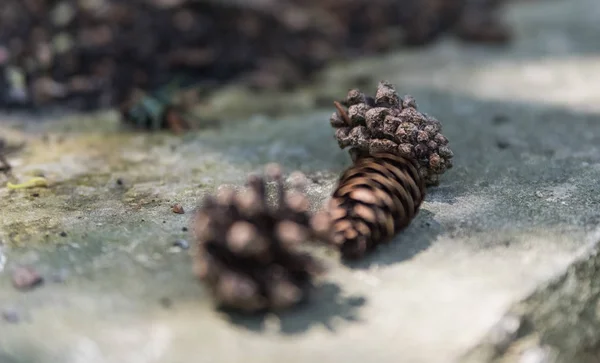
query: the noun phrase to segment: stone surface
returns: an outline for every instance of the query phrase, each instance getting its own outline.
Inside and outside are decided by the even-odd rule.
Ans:
[[[441,119],[455,155],[455,167],[443,176],[441,185],[430,190],[419,216],[405,232],[360,264],[340,265],[336,257],[319,250],[331,270],[316,290],[310,304],[284,314],[249,318],[216,312],[202,287],[194,280],[186,250],[173,250],[173,241],[190,238],[184,228],[199,198],[222,184],[241,185],[246,174],[276,160],[289,172],[298,168],[310,176],[309,192],[315,209],[326,200],[337,175],[349,162],[346,152],[338,149],[327,120],[333,108],[272,118],[258,116],[177,138],[166,134],[140,135],[120,130],[113,115],[74,116],[35,124],[14,116],[1,118],[0,133],[12,142],[27,141],[27,148],[10,158],[19,182],[41,173],[51,182],[48,188],[11,191],[0,188],[0,310],[19,306],[21,321],[17,325],[0,320],[0,362],[21,363],[213,362],[385,362],[595,362],[598,354],[600,323],[597,310],[600,287],[598,272],[600,152],[600,92],[596,87],[600,73],[599,12],[594,0],[515,4],[509,17],[518,31],[517,42],[507,49],[465,47],[448,40],[428,49],[361,61],[333,69],[321,77],[328,84],[320,89],[342,99],[350,75],[374,72],[373,90],[379,77],[392,81],[400,92],[413,94],[422,110]],[[9,271],[19,265],[33,266],[49,282],[33,291],[21,292],[12,288]],[[174,214],[169,206],[179,202],[187,214]],[[67,276],[59,282],[51,276]]]

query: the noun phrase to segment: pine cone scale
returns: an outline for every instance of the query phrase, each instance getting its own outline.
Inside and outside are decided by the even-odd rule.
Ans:
[[[398,95],[393,86],[388,82],[382,81],[379,85],[374,99],[355,89],[348,92],[345,104],[348,108],[347,112],[337,103],[337,116],[333,116],[331,126],[336,129],[335,136],[341,148],[349,147],[354,161],[357,155],[384,153],[398,154],[417,160],[417,167],[427,186],[439,184],[439,176],[452,167],[453,152],[447,147],[448,140],[441,133],[441,125],[438,120],[418,111],[416,101],[410,96],[405,96],[402,100]],[[352,122],[340,122],[345,118],[349,118]]]
[[[357,178],[345,182],[349,179],[340,179],[341,188],[333,194],[336,200],[348,200],[340,205],[345,205],[355,203],[360,203],[368,205],[368,207],[385,210],[392,214],[393,219],[401,219],[406,218],[405,213],[403,209],[401,200],[393,193],[394,189],[389,187],[386,180],[377,175],[366,178],[366,174],[362,174]],[[359,197],[361,193],[371,195],[370,199],[375,199],[374,203],[363,202],[362,197],[354,200],[353,195],[358,193]],[[335,213],[331,216],[335,219],[345,218],[348,212],[339,212],[339,208],[335,208]],[[370,179],[379,178],[379,181]]]
[[[336,189],[329,204],[329,211],[332,225],[333,241],[338,245],[343,256],[350,259],[359,258],[379,244],[389,242],[398,231],[406,227],[416,215],[425,194],[424,182],[414,164],[404,157],[386,153],[379,153],[374,155],[360,157],[355,164],[341,176]]]
[[[361,187],[366,189],[367,188],[372,191],[375,190],[380,190],[386,193],[392,200],[393,206],[387,210],[389,210],[393,213],[403,213],[402,203],[401,198],[400,200],[401,195],[397,193],[398,188],[394,184],[390,184],[390,179],[385,176],[378,173],[365,174],[363,179],[355,183],[349,182],[349,186],[356,188]],[[339,183],[344,183],[345,180],[343,180]],[[378,206],[381,207],[381,206],[378,202]],[[376,169],[370,169],[374,171]]]

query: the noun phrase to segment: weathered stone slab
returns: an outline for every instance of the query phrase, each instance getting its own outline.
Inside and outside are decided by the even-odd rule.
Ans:
[[[270,119],[256,117],[183,137],[133,134],[121,131],[113,118],[94,116],[34,124],[5,117],[0,132],[14,140],[27,140],[27,148],[12,157],[16,175],[23,180],[42,171],[52,184],[48,189],[11,192],[0,188],[0,228],[6,262],[0,275],[0,362],[220,363],[309,362],[552,362],[593,361],[598,329],[597,243],[600,239],[598,181],[600,177],[600,93],[594,80],[600,70],[598,10],[592,0],[516,5],[511,18],[519,32],[518,42],[508,49],[464,48],[448,41],[422,51],[404,52],[335,69],[323,76],[332,83],[321,89],[341,97],[346,90],[339,86],[348,75],[368,71],[394,82],[401,93],[413,93],[421,109],[441,119],[455,154],[455,167],[443,176],[441,186],[430,190],[419,216],[392,244],[384,246],[364,262],[350,266],[340,265],[335,257],[319,251],[331,269],[308,305],[282,315],[251,318],[225,315],[214,310],[208,297],[191,275],[189,256],[173,248],[175,240],[188,238],[184,228],[199,198],[224,183],[242,185],[246,174],[273,160],[282,163],[287,171],[299,168],[311,176],[310,194],[315,208],[325,201],[338,173],[350,163],[345,153],[337,148],[327,121],[332,109]],[[11,287],[10,270],[23,263],[35,266],[46,279],[44,285],[25,293]],[[187,214],[173,214],[169,207],[180,202]]]

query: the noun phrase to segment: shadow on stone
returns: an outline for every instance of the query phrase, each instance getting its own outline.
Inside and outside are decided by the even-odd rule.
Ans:
[[[448,186],[443,184],[442,181],[442,185],[428,188],[427,193],[425,199],[426,202],[430,202],[441,203],[452,205],[456,203],[457,197],[461,197],[461,191],[464,195],[464,191],[458,190],[456,184]]]
[[[367,269],[376,266],[385,266],[403,262],[412,258],[424,251],[428,249],[442,232],[442,227],[435,219],[435,214],[425,209],[421,209],[417,217],[407,229],[399,233],[394,239],[387,243],[379,246],[371,253],[361,260],[355,261],[344,261],[344,265],[351,268],[358,269]]]
[[[275,314],[279,320],[280,325],[279,333],[289,335],[301,334],[307,332],[314,326],[322,326],[331,332],[336,331],[336,325],[340,322],[360,322],[359,312],[366,302],[366,298],[359,296],[344,296],[342,290],[338,285],[331,283],[326,283],[316,287],[309,298],[303,303],[292,309]],[[265,313],[249,316],[234,312],[222,310],[233,324],[240,326],[252,331],[260,332],[266,330],[266,321],[271,314]]]
[[[12,357],[0,351],[0,362],[5,363],[18,363],[18,361]]]

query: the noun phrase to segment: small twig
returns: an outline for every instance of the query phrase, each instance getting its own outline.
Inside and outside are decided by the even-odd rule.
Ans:
[[[334,101],[334,105],[342,118],[347,125],[350,126],[352,125],[351,121],[346,111],[343,108],[339,101]]]

